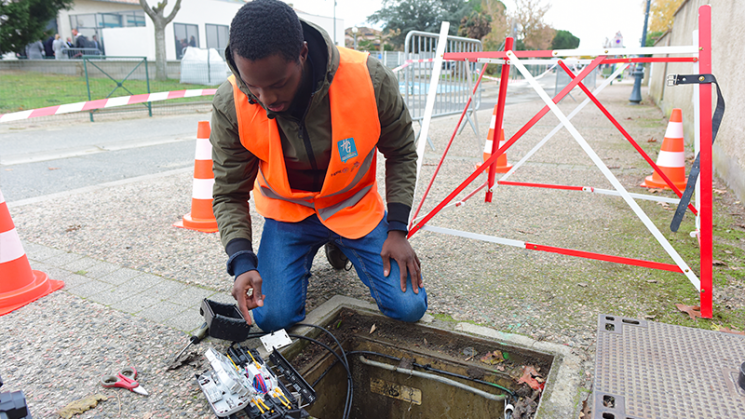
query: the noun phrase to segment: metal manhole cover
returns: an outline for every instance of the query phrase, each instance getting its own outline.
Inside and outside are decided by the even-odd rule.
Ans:
[[[593,419],[660,419],[681,418],[722,419],[745,418],[745,393],[737,384],[739,367],[745,360],[745,336],[672,325],[611,315],[599,315],[598,325],[594,388]]]

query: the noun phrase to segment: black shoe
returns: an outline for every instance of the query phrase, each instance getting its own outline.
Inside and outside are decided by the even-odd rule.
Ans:
[[[334,269],[339,270],[345,269],[349,260],[339,248],[333,243],[329,242],[324,245],[325,252],[327,259],[330,264]]]

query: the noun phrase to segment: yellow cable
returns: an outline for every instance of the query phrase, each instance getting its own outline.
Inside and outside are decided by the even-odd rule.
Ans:
[[[265,413],[260,404],[259,403],[260,399],[253,399],[250,401],[254,402],[254,403],[260,411],[261,414],[263,414]]]
[[[282,391],[275,387],[275,393],[279,394],[279,397],[277,397],[284,405],[288,407],[288,409],[291,409],[291,404],[290,406],[289,401]]]
[[[241,371],[237,366],[230,356],[226,354],[228,358],[234,366],[236,369],[236,370],[240,372]]]
[[[254,358],[251,353],[250,350],[246,350],[246,351],[249,355],[253,361],[257,368],[258,369],[260,370],[261,368],[260,366]]]

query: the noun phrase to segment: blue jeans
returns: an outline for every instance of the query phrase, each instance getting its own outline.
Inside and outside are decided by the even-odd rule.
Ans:
[[[254,320],[263,331],[272,331],[288,327],[304,319],[307,290],[313,260],[318,250],[327,242],[334,242],[352,263],[360,279],[369,289],[381,312],[388,317],[414,323],[423,316],[427,308],[426,292],[422,287],[418,294],[414,294],[409,275],[405,294],[400,289],[400,271],[397,263],[391,259],[391,271],[388,277],[384,277],[381,251],[388,234],[388,224],[385,217],[371,233],[359,239],[343,238],[323,225],[316,215],[297,223],[281,222],[266,218],[258,253],[258,271],[262,277],[262,292],[265,296],[264,306],[253,309]]]

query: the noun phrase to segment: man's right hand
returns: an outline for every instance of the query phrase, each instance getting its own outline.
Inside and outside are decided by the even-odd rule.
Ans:
[[[262,279],[257,270],[251,270],[239,275],[236,279],[232,291],[232,295],[237,302],[238,307],[249,325],[252,323],[249,311],[257,307],[263,306],[263,301],[265,297],[261,292],[262,283]]]

